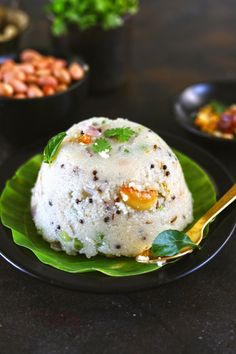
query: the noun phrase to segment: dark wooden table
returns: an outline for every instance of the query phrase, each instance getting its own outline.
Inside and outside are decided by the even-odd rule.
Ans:
[[[37,354],[86,353],[121,353],[208,354],[215,353],[234,354],[236,350],[236,240],[234,236],[221,253],[201,270],[179,281],[148,291],[116,295],[100,295],[75,292],[53,287],[31,278],[17,271],[0,258],[0,354],[31,353]],[[235,148],[205,144],[186,133],[175,123],[171,109],[174,96],[185,86],[196,81],[223,79],[236,79],[236,8],[233,0],[208,0],[179,0],[168,2],[161,0],[147,0],[142,2],[142,8],[136,19],[134,31],[133,65],[129,84],[118,91],[104,95],[89,97],[83,116],[103,115],[113,117],[122,116],[145,124],[159,131],[167,131],[197,143],[217,157],[236,178]],[[22,42],[22,47],[29,46],[49,47],[48,29],[43,17],[41,6],[43,1],[29,1],[23,0],[21,5],[31,13],[34,20],[33,24]],[[0,158],[2,163],[14,149],[1,139],[0,144]]]

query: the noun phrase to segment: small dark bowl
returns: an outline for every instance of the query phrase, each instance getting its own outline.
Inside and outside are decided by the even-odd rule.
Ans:
[[[80,63],[85,70],[85,74],[82,80],[72,83],[71,85],[66,91],[49,96],[38,98],[15,99],[0,97],[0,133],[6,137],[10,142],[16,145],[26,145],[29,143],[33,142],[37,139],[42,138],[67,129],[72,124],[79,121],[82,108],[88,89],[88,66],[81,59],[77,59],[77,62]]]
[[[30,22],[29,16],[23,11],[19,9],[15,8],[7,8],[0,6],[0,10],[4,11],[6,14],[6,22],[7,24],[11,24],[17,27],[17,33],[13,36],[8,39],[2,40],[0,40],[0,55],[3,56],[9,56],[15,53],[18,49],[19,43],[22,36],[28,27]]]
[[[195,126],[194,122],[194,118],[196,113],[202,106],[206,105],[209,101],[214,100],[218,100],[228,105],[236,103],[236,82],[232,81],[218,81],[220,82],[199,83],[189,86],[182,91],[177,97],[174,104],[174,111],[177,122],[184,128],[190,132],[204,138],[214,141],[229,143],[235,143],[236,139],[227,139],[218,137],[205,133],[201,131]]]
[[[133,17],[132,15],[127,15],[123,17],[124,25],[108,30],[110,31],[104,30],[98,26],[92,28],[85,31],[81,31],[78,26],[72,25],[68,27],[68,33],[61,36],[55,36],[52,34],[51,38],[54,52],[61,57],[65,53],[71,53],[75,55],[79,52],[82,56],[87,61],[91,68],[90,91],[94,93],[103,92],[107,92],[118,88],[125,84],[129,79],[131,39],[132,35]],[[50,23],[53,20],[49,18]]]

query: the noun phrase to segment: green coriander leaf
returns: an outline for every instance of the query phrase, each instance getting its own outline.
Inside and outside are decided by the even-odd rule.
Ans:
[[[104,29],[108,29],[106,30],[120,26],[123,24],[123,18],[118,15],[114,13],[109,13],[105,16],[104,17],[104,25],[103,23]]]
[[[133,15],[138,11],[139,5],[139,0],[65,0],[50,0],[46,8],[49,15],[53,20],[53,25],[52,29],[55,35],[60,35],[66,33],[67,28],[72,24],[81,30],[85,30],[95,26],[99,27],[106,30],[123,25],[124,19],[128,14]]]
[[[52,4],[50,4],[54,13],[59,14],[63,13],[65,10],[65,1],[57,0],[52,2],[50,3]]]
[[[132,129],[128,127],[123,127],[125,128],[119,128],[109,129],[104,132],[105,137],[114,138],[115,138],[120,142],[124,142],[129,140],[135,133]]]
[[[52,31],[55,36],[59,36],[63,34],[66,34],[67,32],[67,27],[66,23],[63,18],[59,17],[58,17],[54,19],[52,23]]]
[[[158,257],[159,255],[160,257],[167,256],[172,256],[178,254],[183,248],[188,247],[192,248],[199,247],[194,243],[192,241],[188,235],[182,232],[175,230],[167,230],[162,232],[157,236],[153,242],[151,249],[151,251],[153,255]]]
[[[216,113],[220,114],[224,112],[226,108],[226,104],[225,106],[222,102],[215,100],[211,100],[209,104],[210,104],[212,108]]]
[[[111,151],[112,148],[111,145],[106,139],[102,138],[97,138],[99,139],[96,139],[92,146],[93,151],[96,153],[107,152]]]
[[[64,132],[62,132],[53,137],[49,140],[47,145],[44,150],[43,155],[43,162],[50,164],[54,160],[62,142],[66,135],[66,133]]]

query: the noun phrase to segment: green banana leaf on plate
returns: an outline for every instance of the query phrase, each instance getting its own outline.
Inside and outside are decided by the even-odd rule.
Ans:
[[[42,161],[42,155],[38,154],[30,159],[19,168],[11,179],[7,183],[2,193],[0,200],[0,213],[2,224],[11,229],[13,240],[17,245],[22,246],[32,251],[37,258],[43,263],[66,272],[79,273],[98,271],[109,276],[126,276],[137,275],[147,273],[158,269],[158,265],[136,263],[135,259],[126,257],[107,258],[103,256],[98,256],[88,259],[83,255],[69,256],[62,252],[57,252],[51,249],[49,244],[43,240],[37,231],[32,220],[30,206],[31,190],[36,180]],[[175,151],[183,170],[187,184],[192,194],[194,202],[194,223],[215,203],[216,199],[215,189],[212,182],[206,173],[193,161],[185,155],[177,151]]]

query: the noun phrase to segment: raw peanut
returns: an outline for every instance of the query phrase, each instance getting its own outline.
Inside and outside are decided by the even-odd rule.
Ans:
[[[50,76],[51,74],[51,70],[47,69],[40,69],[38,70],[34,73],[38,76]]]
[[[30,74],[26,76],[26,81],[25,79],[26,83],[33,84],[37,83],[38,79],[38,77],[36,75]]]
[[[34,69],[33,65],[29,64],[30,63],[27,63],[23,64],[19,64],[18,66],[22,72],[24,72],[26,74],[32,74],[34,73]]]
[[[13,88],[16,93],[23,93],[27,91],[27,87],[26,84],[16,79],[14,79],[8,83],[13,87]]]
[[[30,63],[34,66],[35,71],[43,69],[47,68],[46,67],[46,65],[44,60],[43,58],[39,60],[35,60]]]
[[[9,97],[18,99],[39,97],[52,95],[58,92],[62,92],[67,90],[72,80],[80,80],[84,75],[84,69],[77,63],[72,63],[68,70],[67,66],[67,62],[63,59],[56,58],[52,56],[44,56],[32,49],[27,49],[22,52],[20,57],[21,59],[21,63],[17,63],[12,60],[5,61],[2,65],[0,63],[0,96]]]
[[[55,94],[55,90],[52,86],[46,85],[43,87],[43,91],[46,96],[47,96]]]
[[[56,92],[62,92],[66,90],[67,90],[68,86],[64,84],[60,84],[58,87],[57,85]]]
[[[25,81],[26,77],[26,74],[22,71],[17,68],[15,72],[16,74],[16,78],[21,81]]]
[[[30,98],[43,97],[43,93],[41,89],[35,85],[30,85],[28,88],[27,94],[28,98]]]
[[[40,53],[34,50],[30,49],[28,49],[24,50],[21,54],[20,59],[24,62],[30,62],[32,61],[41,59],[42,57]]]
[[[6,83],[0,83],[0,96],[8,97],[12,97],[14,91],[12,86]]]
[[[53,62],[53,67],[56,69],[65,68],[67,64],[67,62],[65,60],[61,59],[55,59],[54,64]]]
[[[56,78],[57,78],[60,83],[65,84],[69,84],[71,82],[71,78],[69,73],[68,70],[62,68],[58,69],[57,68],[53,70],[53,73]]]
[[[52,76],[43,76],[38,78],[38,84],[43,87],[43,86],[47,86],[48,85],[54,88],[58,85],[58,83],[57,79]]]
[[[24,94],[22,93],[21,93],[14,95],[14,98],[19,99],[24,99],[28,97]]]
[[[8,83],[15,79],[21,81],[25,81],[26,77],[25,73],[21,71],[16,67],[14,70],[5,72],[3,75],[3,81],[6,83]]]
[[[69,71],[72,79],[75,80],[80,80],[84,75],[84,71],[82,67],[78,64],[76,63],[72,63],[69,67]]]
[[[47,69],[47,64],[43,58],[42,60],[33,62],[33,64],[35,68],[36,72],[38,70],[42,70]]]
[[[7,71],[3,73],[2,76],[2,81],[4,81],[6,83],[10,81],[15,78],[15,74],[14,71]]]
[[[12,69],[15,65],[15,63],[11,60],[7,60],[1,65],[0,69],[2,73],[3,73]]]
[[[48,60],[45,56],[44,58],[43,58],[40,60],[35,61],[34,64],[35,68],[40,70],[41,69],[50,69],[53,63],[52,59],[49,58]]]
[[[47,61],[47,63],[50,68],[55,64],[56,58],[52,56],[47,56],[49,57],[45,57]]]

